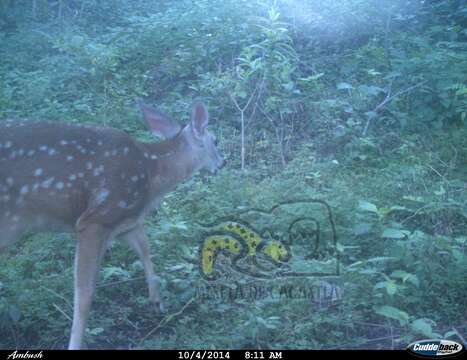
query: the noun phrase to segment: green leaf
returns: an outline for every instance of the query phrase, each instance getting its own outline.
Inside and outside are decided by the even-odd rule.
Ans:
[[[411,234],[410,233],[410,232],[406,230],[402,230],[391,228],[387,228],[383,230],[382,236],[383,238],[402,239]]]
[[[376,205],[364,200],[359,200],[359,202],[358,206],[359,210],[372,212],[377,213],[378,213],[378,209],[377,209]]]
[[[369,119],[373,119],[377,117],[377,113],[373,111],[367,111],[369,112],[365,112],[365,114]]]
[[[386,283],[386,292],[389,294],[387,295],[393,296],[397,291],[397,284],[393,281],[389,281],[387,282]]]
[[[411,196],[403,196],[403,199],[406,200],[417,202],[425,202],[425,200],[421,197],[417,196],[419,197]]]
[[[364,235],[369,233],[371,229],[371,225],[367,223],[360,223],[356,225],[353,230],[354,235],[360,236],[358,235]]]
[[[456,331],[452,330],[448,331],[442,336],[445,340],[446,339],[452,336],[457,335]]]
[[[402,206],[396,205],[392,206],[391,206],[390,210],[393,211],[402,211],[407,210],[407,208]]]
[[[86,329],[88,334],[93,335],[98,335],[104,331],[104,329],[100,327],[92,329]]]
[[[340,82],[342,83],[337,84],[337,88],[338,90],[342,90],[353,89],[353,86],[350,84],[344,82]]]
[[[381,75],[381,73],[373,69],[370,69],[366,72],[370,75],[374,76]]]
[[[378,257],[374,257],[366,260],[366,262],[372,263],[377,262],[381,262],[395,260],[398,258],[394,257],[386,257],[380,256]]]
[[[239,98],[244,99],[247,97],[247,93],[244,91],[238,91],[236,94]]]
[[[383,217],[387,215],[392,211],[391,208],[383,207],[382,207],[378,209],[378,213],[382,216],[383,216]]]
[[[418,334],[420,334],[429,338],[434,338],[433,330],[431,324],[425,319],[421,318],[412,322],[410,326],[413,331]]]
[[[417,276],[413,274],[408,273],[402,270],[395,270],[395,271],[391,273],[391,277],[396,278],[398,278],[402,280],[402,282],[409,282],[418,287],[419,285],[419,281]]]
[[[16,306],[15,305],[11,305],[9,308],[8,313],[10,318],[13,322],[14,323],[18,323],[21,317],[21,313],[20,309]]]
[[[336,245],[336,250],[340,253],[344,252],[344,246],[340,243],[338,242]]]
[[[107,267],[103,268],[103,276],[104,280],[108,280],[109,278],[114,277],[122,279],[127,279],[131,277],[128,271],[125,270],[119,267],[109,266],[111,267]]]
[[[407,273],[406,271],[400,270],[396,270],[391,273],[391,277],[403,279],[403,283],[411,274]]]
[[[369,96],[375,96],[382,92],[384,92],[385,91],[381,88],[374,86],[361,85],[360,87],[359,85],[359,90],[363,93]]]
[[[401,326],[403,326],[407,324],[409,319],[409,315],[405,312],[401,310],[391,306],[383,305],[385,306],[378,307],[374,309],[375,313],[376,313],[385,317],[393,319],[398,320]]]
[[[309,76],[304,78],[300,78],[298,79],[304,82],[314,81],[318,79],[324,75],[324,73],[317,73],[319,74]]]

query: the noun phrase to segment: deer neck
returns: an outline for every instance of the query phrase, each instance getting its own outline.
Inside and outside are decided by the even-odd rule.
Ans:
[[[182,132],[174,138],[157,143],[141,143],[143,149],[147,155],[148,161],[148,171],[151,181],[151,192],[153,197],[160,198],[167,193],[175,189],[176,186],[191,176],[199,167],[198,165],[199,161],[194,155],[189,143],[184,137]]]

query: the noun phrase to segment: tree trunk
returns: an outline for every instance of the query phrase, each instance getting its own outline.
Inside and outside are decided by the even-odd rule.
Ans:
[[[60,0],[58,2],[58,19],[60,23],[62,22],[63,8],[63,2],[64,1]]]
[[[244,115],[244,111],[241,111],[241,169],[243,173],[245,170],[245,130]]]
[[[37,0],[32,0],[32,15],[35,20],[37,16]]]

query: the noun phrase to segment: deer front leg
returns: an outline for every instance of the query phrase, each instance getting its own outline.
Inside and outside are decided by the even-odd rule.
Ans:
[[[74,279],[74,303],[73,320],[70,340],[68,349],[72,350],[81,348],[87,319],[89,314],[91,304],[95,289],[97,275],[100,263],[104,254],[105,248],[105,243],[108,236],[108,231],[96,224],[91,224],[81,228],[78,234],[77,246],[75,256]]]
[[[148,240],[143,227],[140,225],[122,235],[121,238],[127,242],[136,253],[142,262],[148,287],[150,300],[160,312],[164,312],[164,308],[160,293],[160,279],[154,272],[153,265],[150,258],[150,249]]]

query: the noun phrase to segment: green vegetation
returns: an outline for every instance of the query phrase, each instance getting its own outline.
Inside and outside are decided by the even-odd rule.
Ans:
[[[281,0],[105,0],[5,0],[0,3],[0,118],[27,118],[99,123],[123,129],[138,138],[149,140],[133,100],[141,96],[185,124],[192,99],[201,99],[209,105],[213,127],[228,164],[217,177],[193,177],[165,199],[161,209],[146,220],[156,271],[162,276],[168,314],[158,315],[149,305],[141,264],[124,244],[115,243],[105,258],[85,340],[90,348],[402,348],[415,339],[441,337],[458,341],[467,335],[467,3],[462,0],[345,0],[341,1]],[[210,302],[196,299],[196,284],[203,281],[196,264],[186,260],[195,257],[201,240],[192,229],[196,221],[208,222],[250,206],[264,208],[291,198],[321,198],[332,206],[339,240],[341,275],[325,281],[340,290],[337,302],[320,307],[306,299],[263,299],[255,301]],[[63,348],[67,345],[72,313],[72,271],[74,243],[70,235],[41,234],[29,237],[0,256],[0,348]],[[237,282],[255,281],[238,275]],[[278,233],[288,229],[277,222]]]

